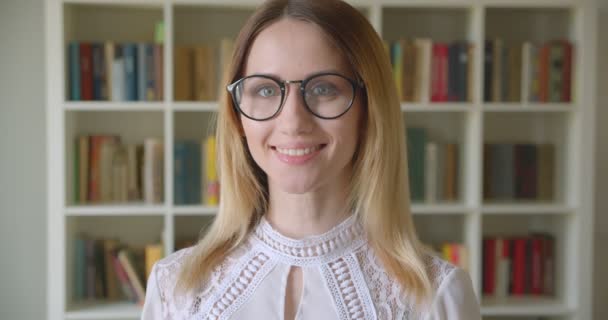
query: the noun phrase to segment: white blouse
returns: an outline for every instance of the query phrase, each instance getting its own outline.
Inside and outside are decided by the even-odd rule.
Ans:
[[[295,320],[339,319],[343,320],[368,319],[474,320],[481,319],[479,306],[468,273],[436,257],[428,257],[436,293],[430,309],[415,313],[412,303],[403,289],[387,272],[366,241],[361,225],[352,216],[325,234],[295,240],[281,235],[263,218],[245,243],[214,269],[209,281],[200,287],[195,296],[173,296],[178,271],[185,257],[192,252],[191,248],[181,250],[170,255],[156,263],[148,280],[146,298],[142,315],[142,320],[239,319],[283,319],[288,274],[292,266],[302,267],[303,285]]]

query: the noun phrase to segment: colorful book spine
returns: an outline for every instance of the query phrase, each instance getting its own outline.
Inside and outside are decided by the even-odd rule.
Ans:
[[[75,101],[81,100],[80,79],[80,46],[79,42],[74,41],[69,43],[68,51],[69,53],[69,62],[70,88],[70,100]]]

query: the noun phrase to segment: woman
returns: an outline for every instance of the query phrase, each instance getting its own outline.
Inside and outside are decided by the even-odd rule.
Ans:
[[[220,108],[217,129],[222,199],[217,217],[207,234],[196,246],[176,252],[156,264],[150,277],[142,319],[480,319],[479,308],[467,273],[427,253],[416,236],[409,210],[407,167],[402,116],[388,61],[381,40],[365,18],[345,2],[322,0],[273,0],[262,5],[247,22],[238,37],[228,77],[229,85]]]

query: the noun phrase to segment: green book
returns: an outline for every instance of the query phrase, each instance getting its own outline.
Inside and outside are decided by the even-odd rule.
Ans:
[[[424,128],[407,128],[407,142],[408,164],[408,168],[410,192],[411,202],[422,202],[425,198],[425,148],[427,141],[427,136]]]

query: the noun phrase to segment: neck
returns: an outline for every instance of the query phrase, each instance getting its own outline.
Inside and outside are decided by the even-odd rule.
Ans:
[[[302,194],[291,194],[283,191],[269,183],[269,209],[266,215],[266,218],[273,228],[283,235],[291,238],[298,239],[309,236],[322,234],[328,231],[346,219],[352,214],[348,206],[348,186],[346,180],[339,183],[331,183],[310,192]]]

